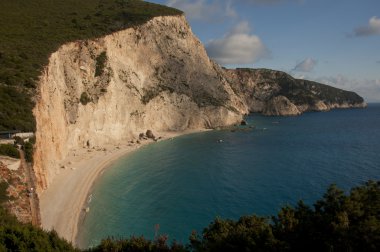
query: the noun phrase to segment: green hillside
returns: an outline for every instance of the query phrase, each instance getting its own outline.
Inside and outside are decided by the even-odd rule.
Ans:
[[[33,97],[35,93],[36,81],[43,67],[47,64],[49,55],[65,42],[89,39],[100,37],[113,32],[141,24],[156,16],[175,15],[181,15],[181,11],[171,8],[138,0],[32,0],[28,1],[22,0],[0,0],[0,130],[15,129],[29,131],[35,131],[35,121],[31,111],[33,107]]]

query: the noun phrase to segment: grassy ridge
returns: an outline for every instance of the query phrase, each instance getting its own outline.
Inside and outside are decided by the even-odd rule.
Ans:
[[[32,99],[38,78],[43,67],[47,64],[49,55],[57,50],[59,46],[69,41],[84,40],[103,36],[116,31],[142,24],[156,16],[177,15],[183,14],[179,10],[138,0],[35,0],[31,1],[17,0],[0,0],[0,130],[11,129],[35,131],[35,123],[31,110],[33,106]]]

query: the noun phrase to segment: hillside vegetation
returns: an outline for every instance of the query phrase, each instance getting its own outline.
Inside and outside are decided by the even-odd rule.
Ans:
[[[35,121],[32,113],[33,105],[33,98],[35,94],[36,83],[43,67],[47,64],[49,55],[58,49],[60,45],[70,41],[83,40],[97,38],[116,31],[142,24],[156,16],[171,15],[181,15],[181,11],[171,8],[138,0],[53,0],[35,0],[31,1],[17,0],[0,0],[0,130],[16,129],[26,131],[35,131]]]
[[[8,156],[14,158],[20,158],[20,155],[18,150],[14,145],[10,144],[0,144],[0,155]]]
[[[284,72],[268,69],[259,69],[240,68],[236,69],[237,74],[243,75],[246,74],[256,79],[258,85],[267,84],[272,84],[271,86],[272,90],[263,89],[270,94],[269,98],[281,95],[286,97],[296,105],[305,105],[303,104],[314,105],[319,101],[323,101],[327,104],[342,104],[346,103],[351,104],[359,104],[364,102],[363,98],[354,92],[344,90],[327,85],[312,81],[301,79],[296,79]],[[278,84],[279,89],[275,88]]]
[[[30,224],[23,224],[19,223],[15,217],[8,214],[5,210],[0,207],[0,251],[18,251],[22,252],[33,251],[78,251],[80,250],[74,249],[72,245],[58,237],[57,233],[54,231],[47,232],[35,227]]]
[[[363,185],[352,189],[348,195],[335,186],[331,186],[320,200],[316,201],[313,207],[308,206],[301,202],[294,206],[284,206],[275,217],[261,217],[254,215],[241,217],[238,221],[218,218],[202,231],[202,236],[192,232],[189,245],[182,245],[175,243],[168,245],[166,236],[160,236],[153,241],[147,240],[143,237],[132,237],[128,239],[117,239],[109,238],[105,239],[97,246],[88,250],[93,252],[114,251],[191,251],[197,252],[215,251],[379,251],[380,247],[380,182],[370,181]],[[59,239],[55,232],[46,232],[32,226],[18,223],[14,217],[8,214],[0,208],[0,251],[78,251],[66,241]]]

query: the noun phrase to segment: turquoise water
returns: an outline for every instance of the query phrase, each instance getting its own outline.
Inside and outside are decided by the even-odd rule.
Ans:
[[[246,119],[257,128],[233,132],[229,130],[222,130],[188,135],[146,146],[119,161],[105,171],[94,187],[90,204],[90,211],[84,220],[79,232],[79,241],[82,246],[89,246],[98,244],[102,238],[109,236],[120,237],[128,237],[132,235],[143,235],[151,240],[155,234],[155,225],[159,224],[159,234],[167,234],[169,238],[186,243],[192,230],[202,231],[216,216],[235,219],[242,215],[252,214],[267,215],[275,214],[284,204],[293,204],[302,199],[309,204],[321,197],[329,184],[334,183],[345,190],[358,185],[369,179],[380,180],[380,104],[372,104],[367,109],[337,110],[326,113],[307,113],[298,117],[265,117],[253,114]]]

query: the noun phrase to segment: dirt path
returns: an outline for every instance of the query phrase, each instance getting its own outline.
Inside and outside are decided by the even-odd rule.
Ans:
[[[41,226],[41,221],[38,196],[35,192],[35,178],[34,173],[32,167],[32,165],[27,163],[25,159],[25,155],[23,151],[20,151],[21,168],[22,168],[25,173],[25,175],[27,182],[29,194],[29,199],[30,203],[32,220],[32,224],[36,226]]]

